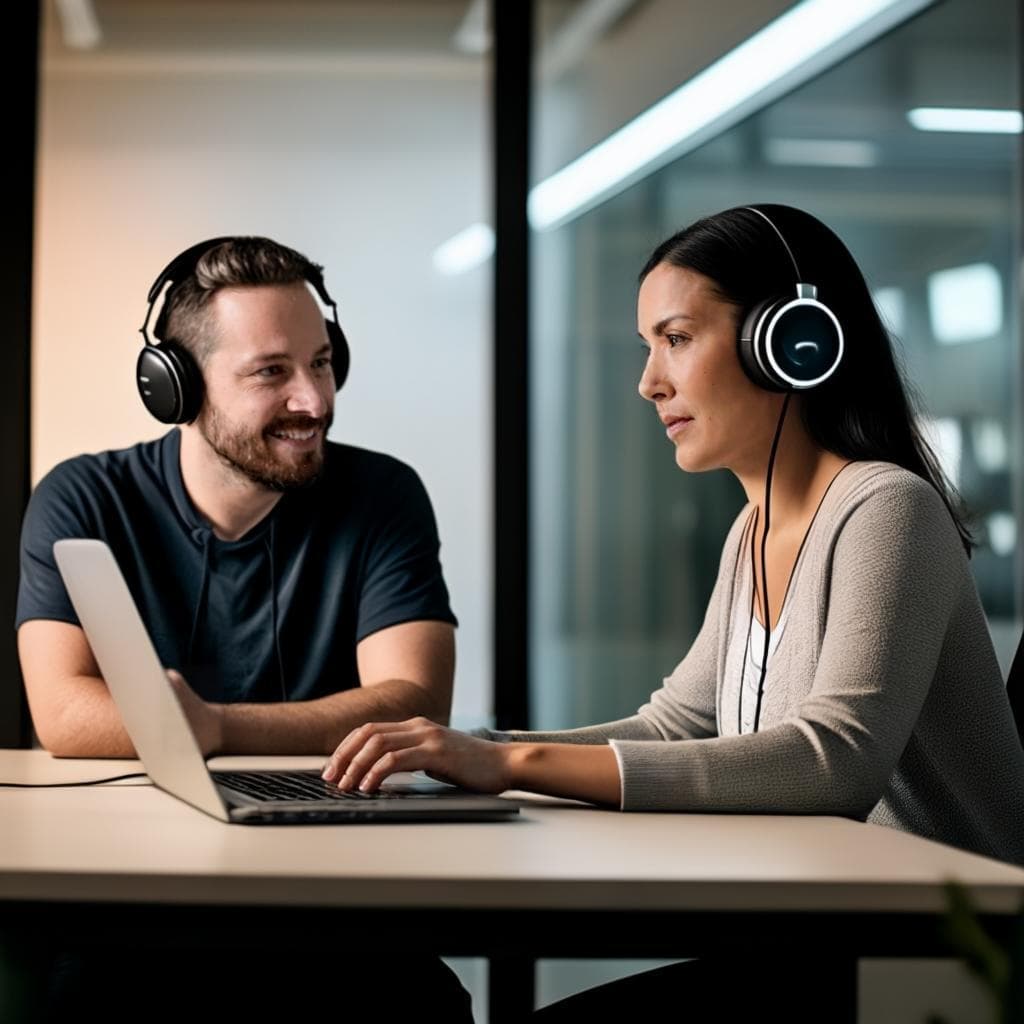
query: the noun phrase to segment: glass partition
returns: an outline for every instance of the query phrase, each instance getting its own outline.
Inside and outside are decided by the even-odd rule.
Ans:
[[[633,713],[686,651],[702,620],[724,535],[744,497],[727,471],[690,476],[676,470],[659,422],[635,391],[642,364],[635,323],[636,274],[653,247],[671,232],[709,212],[748,202],[781,202],[809,209],[836,230],[864,269],[927,413],[929,432],[951,477],[976,515],[973,568],[1004,669],[1018,638],[1018,538],[1021,507],[1019,313],[1020,134],[1000,131],[925,130],[919,108],[1018,109],[1017,3],[1008,0],[952,0],[935,5],[761,111],[563,226],[534,235],[532,375],[532,706],[535,727],[555,729]],[[635,90],[630,117],[660,97],[641,94],[652,73],[613,58],[616,49],[641,54],[645,23],[650,52],[664,52],[665,5],[651,2],[626,13],[571,66],[540,80],[537,99],[538,180],[579,153],[559,152],[558,122],[594,94],[593,76],[616,74],[624,91]],[[552,35],[565,5],[548,10]],[[683,46],[686,25],[678,16],[675,40]],[[585,80],[587,96],[573,92]]]

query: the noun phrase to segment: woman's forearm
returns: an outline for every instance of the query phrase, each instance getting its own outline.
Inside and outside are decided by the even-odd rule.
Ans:
[[[588,745],[518,742],[508,745],[505,751],[510,788],[581,800],[618,807],[621,802],[621,784],[617,760],[611,747],[607,745]]]

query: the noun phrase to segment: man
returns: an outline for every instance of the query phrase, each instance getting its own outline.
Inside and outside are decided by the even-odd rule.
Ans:
[[[353,728],[369,719],[448,718],[453,680],[455,623],[438,561],[438,537],[429,501],[416,473],[393,458],[326,441],[336,391],[347,370],[347,346],[336,317],[325,320],[309,286],[333,307],[318,266],[292,250],[264,238],[231,238],[201,243],[175,258],[152,287],[138,372],[142,399],[160,420],[182,424],[155,442],[65,461],[38,484],[24,519],[17,619],[19,650],[32,716],[41,742],[56,756],[115,757],[135,754],[56,569],[51,545],[62,537],[100,537],[112,547],[160,656],[181,700],[204,753],[327,753]],[[425,1008],[444,1020],[472,1024],[469,996],[439,958],[398,948],[394,969],[387,958],[281,944],[274,948],[222,942],[213,951],[186,936],[156,943],[137,936],[114,952],[59,948],[43,954],[39,1019],[63,1020],[89,1006],[110,1021],[131,1021],[147,1005],[160,1021],[237,1016],[276,1024],[298,1013],[403,1021]],[[154,303],[169,284],[154,331],[159,346],[146,333]],[[346,969],[360,984],[339,989],[329,983]],[[399,970],[403,986],[393,991],[392,969]]]
[[[455,623],[440,570],[436,527],[428,498],[415,472],[392,458],[327,441],[338,375],[347,369],[346,341],[336,321],[325,320],[309,286],[333,306],[317,266],[298,253],[265,238],[240,237],[201,243],[174,259],[150,291],[150,313],[165,284],[170,283],[157,324],[140,357],[140,389],[152,412],[182,425],[155,442],[65,461],[38,484],[24,520],[17,619],[19,651],[34,724],[42,744],[57,756],[131,757],[134,752],[56,569],[51,545],[62,537],[100,537],[112,547],[153,639],[183,704],[204,753],[326,753],[363,721],[424,716],[444,722],[451,707]],[[167,361],[185,403],[167,417],[151,394],[151,378]]]

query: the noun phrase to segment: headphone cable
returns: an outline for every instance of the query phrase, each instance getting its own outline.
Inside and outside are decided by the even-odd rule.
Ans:
[[[770,642],[771,624],[766,567],[766,549],[768,533],[770,528],[770,505],[771,487],[775,461],[787,410],[792,392],[787,392],[783,403],[769,456],[765,488],[765,507],[764,526],[761,540],[762,606],[764,621],[764,644],[758,686],[753,731],[758,732]],[[751,605],[751,616],[753,616],[753,599]],[[744,662],[748,655],[746,650],[744,654]]]

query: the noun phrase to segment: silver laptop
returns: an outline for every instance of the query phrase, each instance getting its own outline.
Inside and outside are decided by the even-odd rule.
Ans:
[[[99,540],[71,539],[54,543],[55,559],[100,669],[146,772],[157,787],[220,820],[246,824],[281,824],[418,821],[473,821],[507,819],[519,813],[515,802],[479,795],[408,773],[389,777],[377,795],[341,792],[321,780],[317,771],[220,772],[208,769],[186,717],[166,675],[121,572],[108,546]]]

